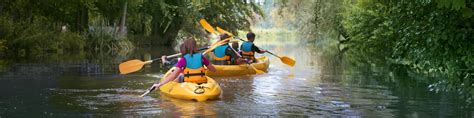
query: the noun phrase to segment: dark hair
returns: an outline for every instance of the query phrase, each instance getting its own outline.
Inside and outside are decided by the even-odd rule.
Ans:
[[[251,32],[247,33],[246,37],[247,35],[247,39],[254,39],[255,38],[255,34]]]
[[[191,54],[191,55],[196,52],[197,52],[196,40],[195,42],[194,38],[190,37],[188,37],[184,42],[180,48],[181,48],[181,51],[180,51],[183,55],[187,54]]]
[[[229,35],[224,33],[225,34],[221,34],[220,36],[220,40],[222,40],[226,39],[230,37]]]
[[[237,42],[232,42],[232,43],[231,47],[235,49],[237,49],[239,45],[239,43]]]

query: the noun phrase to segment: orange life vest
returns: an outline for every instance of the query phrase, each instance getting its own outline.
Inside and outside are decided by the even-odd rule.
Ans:
[[[205,69],[202,62],[202,54],[198,53],[196,54],[192,54],[194,55],[188,54],[184,55],[184,59],[186,60],[186,66],[184,70],[183,71],[184,77],[184,81],[187,82],[201,83],[205,83],[207,82],[207,78],[205,74]]]

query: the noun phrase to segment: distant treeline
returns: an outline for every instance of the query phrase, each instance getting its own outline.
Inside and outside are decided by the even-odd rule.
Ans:
[[[258,4],[251,1],[237,1],[217,2],[181,0],[73,0],[2,0],[0,3],[0,54],[4,56],[32,55],[46,53],[68,53],[87,50],[92,51],[115,51],[133,48],[135,42],[148,42],[152,45],[164,45],[171,46],[180,33],[188,35],[201,35],[205,33],[198,24],[199,19],[204,18],[208,20],[211,24],[215,24],[232,31],[239,29],[249,29],[252,20],[255,18],[254,15],[262,15]]]

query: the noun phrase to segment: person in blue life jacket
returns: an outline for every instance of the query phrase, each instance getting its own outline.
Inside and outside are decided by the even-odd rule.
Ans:
[[[183,57],[179,59],[176,65],[175,64],[176,67],[174,71],[162,81],[157,84],[154,84],[150,89],[154,87],[158,88],[167,83],[171,81],[184,82],[202,83],[206,83],[207,82],[207,78],[205,75],[205,66],[209,70],[213,72],[217,71],[216,70],[212,64],[207,60],[205,56],[198,52],[196,46],[196,41],[191,37],[187,39],[186,39],[182,45],[180,53],[181,52],[183,55]]]
[[[250,32],[246,34],[247,40],[248,41],[244,41],[241,46],[241,51],[242,57],[249,61],[251,63],[256,63],[257,61],[255,57],[255,54],[256,52],[261,54],[266,52],[266,50],[262,50],[260,49],[253,43],[255,39],[256,35],[254,33]]]
[[[230,65],[231,63],[231,58],[233,57],[234,53],[231,48],[228,44],[229,43],[225,43],[217,47],[212,51],[214,56],[213,55],[214,62],[213,60],[213,64],[218,65]],[[224,40],[228,38],[230,38],[230,36],[226,34],[222,34],[221,36],[220,34],[220,40]],[[230,41],[225,41],[228,42],[229,42]]]

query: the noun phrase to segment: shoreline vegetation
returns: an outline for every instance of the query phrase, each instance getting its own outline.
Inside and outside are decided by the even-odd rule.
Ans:
[[[474,38],[474,2],[470,0],[424,0],[402,1],[362,0],[289,0],[263,1],[259,0],[219,2],[179,0],[145,0],[139,1],[117,0],[82,0],[66,1],[44,0],[38,1],[28,0],[0,1],[0,58],[32,58],[52,53],[62,55],[72,54],[97,53],[101,56],[115,54],[125,55],[137,47],[166,46],[170,47],[177,44],[184,37],[193,36],[202,43],[210,42],[204,38],[207,34],[198,23],[199,19],[204,18],[212,24],[228,30],[245,38],[244,34],[252,29],[265,35],[271,35],[263,32],[273,32],[292,33],[288,36],[299,36],[304,44],[311,44],[319,50],[335,53],[341,58],[345,58],[354,65],[370,68],[381,65],[391,67],[390,71],[402,71],[423,75],[423,77],[413,77],[424,83],[428,83],[427,89],[435,92],[440,91],[449,91],[457,93],[471,103],[474,98]],[[272,18],[265,23],[255,24],[255,21]],[[275,39],[261,39],[263,40],[284,40],[274,35]],[[257,25],[263,29],[251,27]],[[279,28],[288,30],[274,30]]]
[[[62,55],[80,53],[80,52],[113,54],[122,53],[128,53],[136,47],[165,46],[172,46],[183,37],[192,36],[202,40],[207,34],[199,25],[197,21],[202,18],[206,18],[211,23],[234,32],[238,30],[250,30],[250,22],[263,15],[258,5],[263,4],[256,1],[230,1],[231,4],[222,2],[198,1],[176,0],[162,0],[158,1],[150,0],[139,1],[117,0],[99,0],[62,1],[46,0],[39,1],[25,0],[16,0],[14,1],[4,1],[0,2],[0,58],[23,58],[39,56],[46,54],[58,54]]]
[[[302,0],[286,1],[288,0],[280,0],[278,3],[280,8],[274,12],[280,14],[279,20],[274,22],[287,22],[285,27],[294,28],[298,28],[302,35],[308,37],[306,42],[313,43],[316,47],[324,49],[331,48],[347,59],[355,66],[362,66],[370,68],[376,66],[383,65],[393,68],[388,71],[396,71],[405,70],[405,73],[416,73],[424,76],[412,76],[418,80],[428,84],[427,89],[434,92],[441,91],[449,91],[458,93],[460,97],[465,98],[467,103],[472,103],[474,96],[474,53],[474,43],[472,43],[474,35],[474,2],[469,0],[465,1],[455,0],[437,0],[433,1],[427,0],[401,1],[366,0],[320,0],[316,1]],[[300,11],[295,13],[292,11]]]

